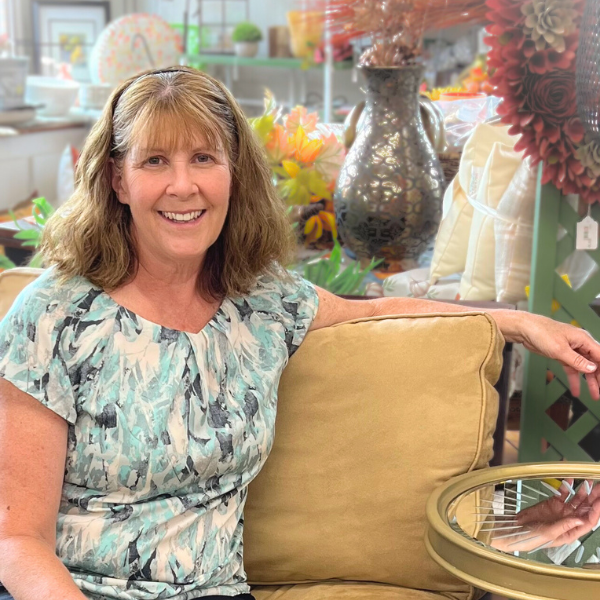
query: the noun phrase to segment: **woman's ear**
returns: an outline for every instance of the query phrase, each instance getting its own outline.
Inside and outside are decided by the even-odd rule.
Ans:
[[[118,166],[113,158],[109,158],[109,173],[111,181],[111,185],[119,201],[120,202],[124,203],[122,199],[123,194],[121,169]]]

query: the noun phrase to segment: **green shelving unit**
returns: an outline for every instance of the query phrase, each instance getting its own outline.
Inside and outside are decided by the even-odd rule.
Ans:
[[[324,64],[308,64],[301,59],[293,58],[247,58],[234,55],[211,54],[209,53],[203,54],[189,54],[184,57],[186,61],[210,65],[222,65],[234,67],[258,67],[299,70],[314,69],[322,69]],[[334,70],[347,70],[352,68],[353,64],[349,61],[334,63]]]
[[[600,293],[600,269],[578,289],[572,289],[556,271],[575,250],[577,224],[581,218],[561,193],[552,184],[542,185],[540,166],[536,203],[530,296],[529,301],[530,312],[546,316],[565,323],[577,322],[596,339],[600,340],[600,317],[590,305]],[[584,408],[576,420],[567,419],[562,427],[550,415],[554,404],[560,402],[569,387],[566,375],[559,363],[528,352],[525,364],[525,377],[523,395],[519,460],[523,462],[556,461],[566,460],[579,461],[594,461],[580,443],[600,424],[600,403],[592,400],[586,386],[582,381],[580,401]],[[600,266],[600,249],[586,252]],[[596,221],[600,221],[600,208],[597,204],[592,207],[591,215]],[[553,299],[560,304],[559,310],[552,310]],[[564,236],[557,242],[559,236],[564,230]]]
[[[227,54],[220,54],[205,53],[201,52],[182,55],[182,62],[202,70],[212,65],[222,67],[224,71],[224,82],[230,90],[239,76],[239,69],[246,67],[274,69],[285,72],[288,83],[288,108],[304,103],[307,93],[307,72],[313,69],[321,71],[323,78],[323,90],[324,109],[321,118],[326,122],[331,121],[332,109],[332,93],[334,72],[353,69],[353,63],[349,61],[335,62],[331,61],[320,64],[311,64],[301,59],[293,58],[274,58],[262,57],[250,58]],[[262,107],[263,99],[238,98],[239,104],[257,107]]]

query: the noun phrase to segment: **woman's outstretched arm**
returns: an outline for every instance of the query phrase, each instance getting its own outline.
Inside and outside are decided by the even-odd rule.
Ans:
[[[486,310],[495,321],[500,331],[507,341],[522,343],[528,350],[559,361],[563,366],[568,376],[572,393],[578,397],[580,390],[579,373],[585,374],[592,398],[600,400],[600,345],[584,330],[537,315],[515,310]],[[411,315],[429,313],[438,313],[481,312],[480,310],[459,305],[411,298],[383,298],[364,300],[349,300],[341,298],[318,287],[319,305],[317,314],[310,328],[312,330],[359,318],[388,315]]]

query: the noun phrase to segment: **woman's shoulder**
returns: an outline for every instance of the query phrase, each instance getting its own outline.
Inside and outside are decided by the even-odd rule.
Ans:
[[[246,319],[249,313],[253,312],[268,316],[268,320],[282,325],[289,356],[293,354],[302,341],[316,315],[318,307],[318,298],[317,291],[314,285],[293,271],[277,266],[259,276],[248,295],[244,297],[236,307],[241,316]]]
[[[266,297],[271,297],[277,299],[285,298],[303,291],[314,289],[313,285],[298,274],[279,265],[275,265],[262,273],[257,277],[254,284],[249,291],[247,297],[254,299],[258,299]]]
[[[318,305],[318,296],[315,286],[296,272],[277,265],[257,277],[254,284],[246,295],[233,301],[245,303],[252,311],[265,312],[275,314],[282,314],[295,320],[302,313],[314,318]]]

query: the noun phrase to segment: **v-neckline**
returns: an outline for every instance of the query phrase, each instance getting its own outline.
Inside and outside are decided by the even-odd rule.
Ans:
[[[219,305],[209,320],[201,327],[199,331],[195,332],[177,329],[162,325],[144,317],[116,301],[108,292],[101,290],[102,295],[106,298],[109,303],[119,310],[124,311],[140,322],[172,332],[180,334],[184,334],[190,336],[198,336],[206,332],[207,328],[214,325],[218,322],[218,316],[223,310],[224,306],[228,299],[224,298]]]

